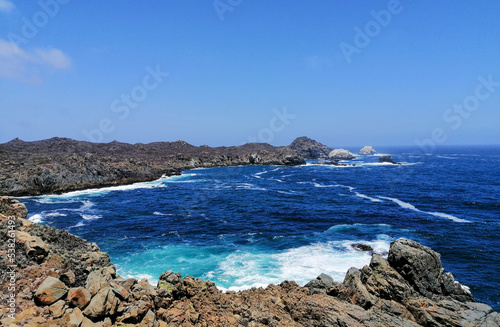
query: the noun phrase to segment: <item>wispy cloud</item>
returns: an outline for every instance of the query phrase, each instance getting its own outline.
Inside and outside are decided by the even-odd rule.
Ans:
[[[38,83],[42,81],[40,73],[40,69],[47,69],[51,72],[58,70],[66,70],[71,68],[71,59],[59,49],[49,48],[44,49],[40,48],[35,48],[31,53],[27,52],[16,45],[5,40],[0,39],[0,78],[12,79],[25,82]]]
[[[12,11],[15,7],[13,3],[7,0],[0,0],[0,12],[4,12],[8,13]]]

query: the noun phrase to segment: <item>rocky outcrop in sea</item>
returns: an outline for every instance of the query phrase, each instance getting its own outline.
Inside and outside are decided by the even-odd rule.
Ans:
[[[0,254],[0,291],[5,295],[0,303],[0,326],[78,327],[141,326],[161,327],[172,326],[343,326],[500,326],[500,315],[485,304],[477,303],[467,287],[454,280],[453,275],[443,270],[439,253],[412,240],[402,239],[392,242],[387,259],[373,253],[370,264],[360,269],[350,268],[341,284],[323,274],[303,287],[292,281],[284,281],[280,284],[237,292],[221,292],[213,283],[167,270],[159,277],[158,285],[152,285],[146,280],[126,279],[119,276],[108,255],[100,251],[96,244],[91,244],[65,231],[61,231],[45,225],[38,225],[26,220],[27,211],[22,203],[7,197],[0,197],[0,239],[2,246]]]
[[[306,159],[315,159],[328,158],[329,153],[332,149],[321,143],[309,138],[304,136],[305,137],[300,137],[295,139],[289,146],[293,150],[297,151],[299,155],[300,155]]]
[[[393,158],[392,159],[392,155],[388,154],[384,154],[379,156],[379,162],[381,163],[385,163],[398,164],[400,163],[395,162]]]
[[[375,155],[377,153],[373,148],[372,146],[365,146],[359,151],[359,155],[366,155],[364,156]]]
[[[355,158],[355,155],[349,151],[344,149],[333,149],[329,154],[329,159],[334,160],[350,160]]]
[[[304,158],[288,147],[276,147],[262,143],[252,143],[239,146],[213,148],[206,146],[196,147],[183,141],[171,142],[158,142],[146,144],[130,144],[113,141],[109,143],[93,143],[55,137],[47,140],[26,142],[16,139],[0,145],[0,195],[22,196],[64,192],[89,188],[126,184],[155,180],[163,176],[178,175],[181,170],[204,167],[247,165],[251,164],[264,165],[298,165],[306,163]]]

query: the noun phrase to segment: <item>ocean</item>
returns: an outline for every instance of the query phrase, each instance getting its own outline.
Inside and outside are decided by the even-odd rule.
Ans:
[[[242,166],[189,170],[180,175],[143,183],[72,192],[65,194],[18,198],[28,207],[30,220],[63,229],[98,245],[102,251],[107,251],[122,277],[146,278],[154,284],[164,270],[170,270],[212,281],[222,290],[239,290],[292,280],[302,285],[325,272],[341,283],[349,267],[362,267],[370,262],[370,253],[356,250],[352,245],[359,243],[371,246],[374,252],[386,255],[391,241],[403,237],[413,239],[440,252],[444,269],[452,272],[456,279],[469,287],[477,300],[500,310],[500,146],[449,147],[436,148],[430,153],[407,147],[375,148],[381,153],[389,153],[402,165],[378,164],[378,156],[360,156],[348,163],[355,166],[338,166],[320,165],[318,160],[310,160],[306,165],[294,167],[272,166]]]

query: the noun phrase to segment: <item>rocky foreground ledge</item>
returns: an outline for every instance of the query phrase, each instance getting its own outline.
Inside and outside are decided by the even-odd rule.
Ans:
[[[243,291],[222,293],[211,282],[166,271],[160,276],[158,285],[152,286],[145,280],[125,279],[117,275],[108,255],[100,251],[97,246],[66,232],[47,226],[34,224],[26,219],[27,211],[24,205],[7,197],[0,197],[0,239],[2,246],[0,254],[0,288],[3,296],[0,305],[0,326],[82,326],[321,326],[500,326],[500,315],[484,304],[476,303],[468,288],[455,281],[452,275],[443,271],[439,254],[429,248],[410,240],[402,239],[392,242],[387,260],[374,253],[369,265],[360,269],[350,268],[343,283],[336,283],[324,274],[302,287],[289,280],[277,285]]]

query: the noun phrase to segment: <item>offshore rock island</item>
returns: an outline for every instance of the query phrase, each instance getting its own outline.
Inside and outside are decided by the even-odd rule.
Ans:
[[[443,270],[439,254],[429,248],[410,240],[402,239],[392,242],[387,259],[373,253],[370,264],[360,269],[350,268],[341,284],[324,275],[302,287],[291,281],[284,281],[277,285],[237,292],[221,292],[211,282],[167,271],[160,275],[158,285],[150,285],[147,280],[125,279],[119,276],[108,255],[100,251],[96,244],[91,244],[65,231],[61,231],[48,226],[35,224],[26,219],[27,211],[24,205],[8,197],[0,197],[1,240],[4,245],[13,229],[17,239],[14,263],[10,258],[6,249],[0,255],[1,276],[0,285],[3,294],[11,294],[15,309],[11,310],[5,301],[1,303],[0,323],[4,326],[192,326],[446,326],[500,326],[500,315],[485,304],[476,303],[467,287],[454,280],[453,276]],[[9,229],[9,221],[14,221],[15,228]]]

